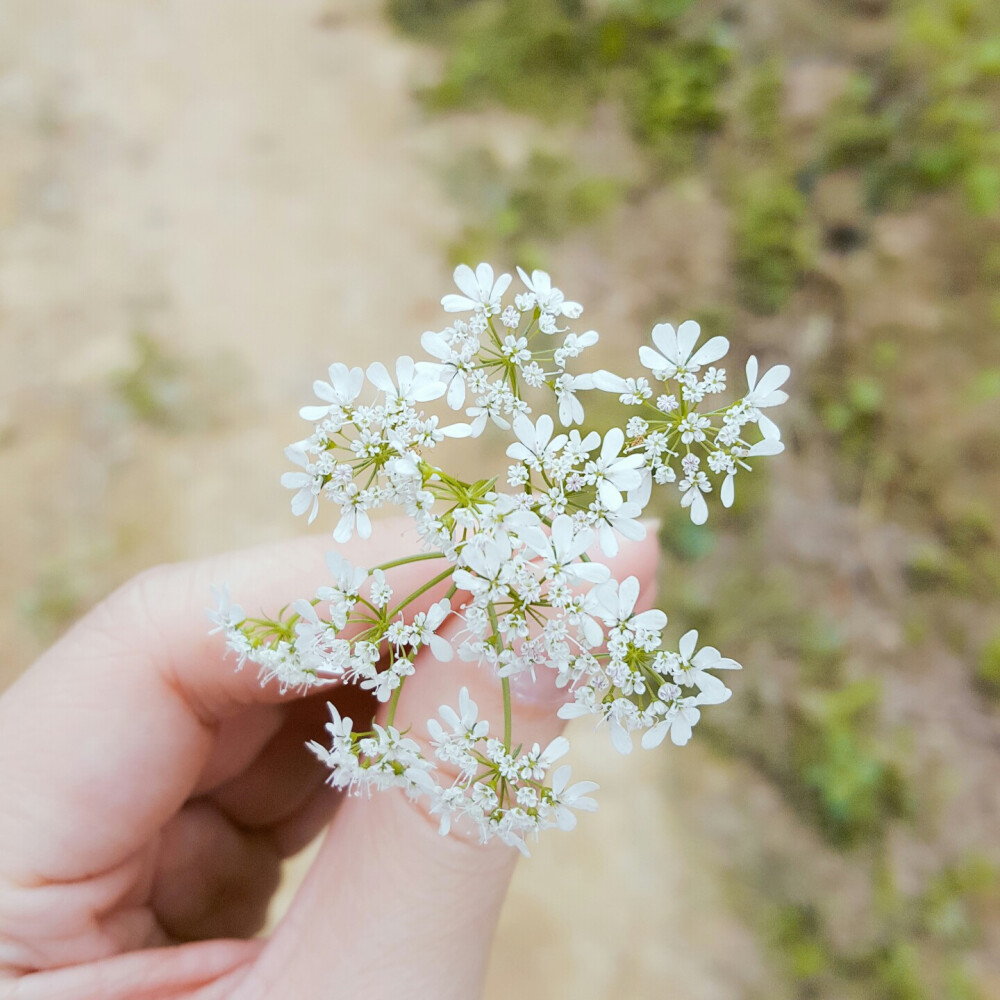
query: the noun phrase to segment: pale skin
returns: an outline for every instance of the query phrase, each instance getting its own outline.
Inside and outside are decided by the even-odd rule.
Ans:
[[[260,685],[252,669],[236,673],[204,616],[211,584],[226,582],[249,614],[266,613],[326,582],[324,559],[330,538],[316,537],[148,571],[127,584],[80,621],[0,698],[0,1000],[171,1000],[175,998],[275,1000],[372,996],[468,1000],[480,994],[495,926],[517,856],[514,848],[437,835],[436,822],[397,791],[346,800],[323,784],[327,771],[303,747],[308,739],[325,740],[326,701],[360,720],[372,707],[354,688],[327,688],[309,697]],[[428,660],[407,680],[396,719],[426,720],[466,685],[486,718],[503,719],[499,684],[475,665]],[[547,744],[560,730],[554,711],[562,697],[548,679],[514,692],[514,740]],[[256,937],[279,879],[279,864],[327,828],[319,852],[289,910],[268,938]],[[371,542],[346,545],[340,551],[360,565],[387,561],[414,547],[397,522],[382,522]],[[611,571],[638,577],[647,600],[654,587],[657,553],[654,539],[624,544]],[[396,593],[410,593],[427,579],[427,567],[418,563],[389,572]],[[411,611],[422,610],[441,595],[431,590]]]

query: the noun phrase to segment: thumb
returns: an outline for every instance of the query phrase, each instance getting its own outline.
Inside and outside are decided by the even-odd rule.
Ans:
[[[281,982],[281,996],[319,996],[323,987],[338,995],[407,996],[465,1000],[480,995],[494,930],[518,855],[517,850],[495,839],[485,846],[462,832],[439,836],[437,818],[396,790],[346,802],[325,840],[301,890],[257,964],[265,982]],[[466,687],[480,708],[480,718],[503,719],[501,687],[493,671],[473,664],[428,662],[407,680],[396,718],[415,725],[410,736],[427,739],[425,720],[436,717],[440,704],[456,705],[460,688]],[[552,673],[544,669],[534,683],[512,682],[513,746],[547,745],[563,728],[555,713],[567,696],[554,685]],[[636,575],[647,602],[654,588],[658,552],[654,536],[624,545],[610,567],[616,576]]]

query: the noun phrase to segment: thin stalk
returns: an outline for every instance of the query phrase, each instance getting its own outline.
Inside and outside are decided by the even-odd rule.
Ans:
[[[434,552],[403,557],[381,564],[369,570],[369,575],[377,570],[387,570],[401,565],[434,559],[445,558],[444,554],[439,552]]]
[[[504,711],[504,747],[509,753],[511,746],[512,724],[512,715],[510,685],[509,678],[503,676],[501,683]],[[488,609],[490,619],[494,634],[499,642],[500,638],[498,618],[494,604],[490,602]]]
[[[387,715],[387,726],[393,725],[396,711],[406,677],[402,675],[399,686],[394,691],[391,697]]]
[[[505,677],[501,679],[501,684],[503,697],[504,717],[504,744],[506,751],[510,751],[512,735],[512,713],[510,683],[509,678]]]
[[[454,567],[450,565],[447,569],[430,580],[415,591],[392,610],[387,616],[387,620],[395,617],[399,612],[437,584],[442,582],[450,576],[454,571]]]

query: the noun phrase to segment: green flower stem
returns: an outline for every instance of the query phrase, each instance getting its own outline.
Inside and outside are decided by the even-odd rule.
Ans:
[[[509,678],[503,677],[501,682],[504,710],[504,748],[509,752],[511,747],[512,727],[512,710]],[[488,609],[491,625],[496,639],[500,643],[500,634],[498,618],[494,604],[490,602]]]
[[[386,723],[388,727],[393,725],[397,707],[406,678],[405,676],[402,676],[398,687],[393,692],[389,705]]]
[[[430,580],[415,591],[394,608],[386,617],[387,620],[395,617],[399,612],[437,584],[442,582],[454,573],[454,567],[449,564],[448,568]]]
[[[512,713],[510,683],[509,678],[505,677],[501,679],[501,684],[503,697],[504,717],[504,745],[508,752],[510,751],[512,736]]]
[[[369,570],[369,575],[378,570],[384,571],[399,566],[422,561],[445,558],[444,554],[439,552],[425,554],[413,555],[396,559],[379,565]]]

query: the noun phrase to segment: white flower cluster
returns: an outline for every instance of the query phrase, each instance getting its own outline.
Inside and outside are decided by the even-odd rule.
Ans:
[[[512,745],[509,678],[551,669],[568,696],[561,717],[593,715],[607,724],[614,747],[627,754],[637,732],[643,747],[687,742],[704,706],[724,702],[731,692],[713,671],[740,668],[709,645],[697,651],[697,632],[685,633],[676,650],[664,649],[665,614],[657,609],[636,613],[639,585],[635,576],[617,581],[600,558],[616,556],[621,539],[641,540],[646,530],[640,519],[655,486],[670,484],[696,524],[708,518],[707,496],[717,487],[723,505],[733,504],[735,474],[755,459],[783,449],[777,425],[762,411],[785,402],[786,365],[759,375],[755,357],[746,366],[748,389],[738,401],[712,409],[704,403],[727,390],[727,371],[717,366],[730,345],[719,336],[698,347],[698,323],[658,324],[638,357],[647,374],[626,377],[604,370],[569,370],[599,335],[567,328],[583,312],[540,271],[519,273],[525,289],[504,303],[513,278],[484,264],[455,270],[459,292],[441,300],[448,313],[465,314],[442,331],[424,333],[421,342],[431,361],[399,357],[393,374],[378,362],[364,370],[335,363],[313,389],[321,403],[301,409],[313,433],[287,450],[300,471],[286,474],[282,483],[294,491],[292,510],[314,519],[323,500],[339,510],[335,541],[372,535],[371,511],[391,505],[410,517],[426,551],[369,569],[355,567],[334,552],[328,558],[332,582],[272,619],[250,619],[223,594],[213,617],[240,662],[256,663],[263,680],[300,688],[336,682],[358,684],[387,706],[380,718],[358,729],[331,706],[330,746],[310,746],[331,769],[331,784],[354,791],[400,786],[440,817],[443,834],[458,820],[524,849],[526,837],[548,827],[571,828],[575,810],[594,808],[591,782],[571,783],[568,765],[554,766],[570,747],[562,736],[544,748]],[[440,662],[457,657],[492,670],[504,692],[503,732],[481,719],[466,689],[419,732],[409,719],[401,732],[395,718],[400,694],[423,649]],[[505,490],[493,479],[466,483],[434,462],[437,446],[449,438],[479,436],[490,424],[510,434]],[[582,393],[613,393],[621,403],[621,419],[603,435],[586,429]],[[426,583],[396,601],[385,571],[426,560]],[[447,595],[416,614],[405,610],[436,586]],[[425,406],[435,399],[464,418],[446,424]],[[550,397],[562,430],[548,413],[534,411]]]

